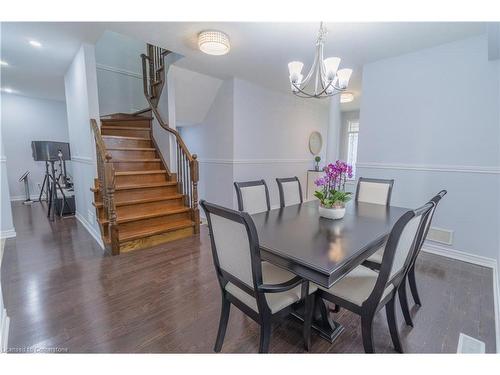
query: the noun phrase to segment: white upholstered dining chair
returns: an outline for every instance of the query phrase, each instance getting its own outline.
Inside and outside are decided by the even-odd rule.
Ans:
[[[290,206],[293,205],[300,204],[303,202],[303,198],[301,186],[299,179],[295,176],[296,177],[284,178],[276,178],[277,183],[278,185],[280,201],[280,207]]]
[[[357,266],[343,278],[328,289],[318,286],[317,296],[349,310],[361,316],[362,335],[365,352],[370,353],[374,352],[372,325],[375,314],[385,306],[391,338],[396,351],[403,352],[396,323],[395,302],[397,292],[411,264],[417,247],[416,245],[423,234],[423,225],[433,206],[431,202],[418,209],[408,211],[396,222],[392,229],[386,244],[379,273],[378,272],[362,265]]]
[[[415,255],[410,266],[398,291],[400,303],[404,318],[407,325],[413,327],[413,322],[410,313],[407,295],[406,292],[406,279],[408,279],[411,293],[414,300],[417,305],[421,306],[421,301],[416,284],[415,269],[415,263],[424,243],[431,225],[434,214],[438,204],[443,197],[447,194],[447,190],[442,190],[428,202],[433,204],[433,206],[423,225],[424,226],[423,233],[416,247]],[[384,247],[382,247],[365,261],[363,264],[368,267],[375,270],[379,270],[381,266],[384,253]]]
[[[236,191],[238,203],[238,210],[248,212],[249,214],[253,214],[270,210],[270,201],[268,188],[264,180],[255,180],[257,181],[234,182],[234,184]]]
[[[292,305],[305,298],[304,331],[305,345],[306,351],[310,342],[310,333],[316,287],[311,285],[305,280],[268,262],[261,262],[259,241],[254,222],[247,212],[240,212],[209,203],[203,200],[199,203],[205,212],[209,227],[213,259],[222,295],[222,305],[218,333],[214,349],[217,353],[221,350],[228,322],[231,304],[235,306],[259,324],[261,329],[259,352],[268,352],[271,333],[271,324],[278,319],[288,316],[292,310]]]
[[[393,179],[378,179],[359,177],[356,191],[355,200],[358,202],[370,203],[384,205],[390,205],[391,196],[393,187],[394,181]]]

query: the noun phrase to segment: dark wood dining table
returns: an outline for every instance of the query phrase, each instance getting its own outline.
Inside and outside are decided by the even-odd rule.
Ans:
[[[318,210],[319,201],[316,200],[252,215],[258,233],[262,258],[297,275],[326,288],[330,287],[359,265],[383,245],[395,223],[408,209],[400,207],[351,202],[347,204],[345,217],[338,220],[320,218]],[[313,328],[323,337],[332,343],[344,329],[340,324],[332,320],[327,306],[323,300],[316,299]],[[302,306],[298,304],[293,316],[302,320]]]

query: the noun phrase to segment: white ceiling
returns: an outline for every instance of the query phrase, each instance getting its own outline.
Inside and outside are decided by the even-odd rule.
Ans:
[[[167,48],[184,56],[175,65],[219,78],[239,77],[266,87],[287,92],[289,91],[287,63],[292,60],[302,60],[307,70],[312,61],[319,22],[313,23],[234,23],[165,22],[149,23],[140,22],[128,23],[2,23],[2,58],[11,65],[2,69],[2,84],[27,95],[64,99],[63,76],[81,42],[95,43],[104,30],[111,30]],[[355,94],[356,100],[348,105],[343,105],[343,110],[350,110],[359,106],[362,66],[366,63],[481,34],[486,32],[486,23],[325,23],[329,31],[325,46],[325,56],[338,56],[342,58],[341,67],[352,67],[354,71],[349,90]],[[231,41],[231,52],[224,56],[208,56],[197,49],[197,34],[204,29],[218,29],[227,33]],[[27,42],[31,37],[43,43],[41,50],[31,47]]]

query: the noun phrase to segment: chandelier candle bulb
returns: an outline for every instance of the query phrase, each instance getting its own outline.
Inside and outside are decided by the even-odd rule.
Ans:
[[[300,84],[300,81],[302,77],[301,72],[303,67],[303,63],[298,61],[293,61],[288,64],[289,71],[290,77],[291,82]]]
[[[332,57],[324,60],[324,65],[326,69],[326,77],[328,82],[333,81],[337,72],[341,59],[337,57]]]
[[[339,87],[343,89],[347,88],[352,72],[352,69],[344,68],[346,69],[341,69],[337,71],[338,83]]]

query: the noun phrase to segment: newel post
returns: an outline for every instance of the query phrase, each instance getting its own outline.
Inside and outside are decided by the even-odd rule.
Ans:
[[[195,233],[199,233],[200,229],[200,217],[198,203],[198,187],[197,187],[199,179],[199,163],[197,159],[197,154],[192,154],[191,170],[192,192],[192,198],[193,220],[195,223]]]
[[[112,255],[117,255],[120,253],[119,240],[119,235],[117,221],[117,216],[115,204],[114,200],[115,188],[115,177],[114,168],[112,162],[110,162],[111,158],[110,154],[106,154],[105,157],[106,160],[105,165],[106,187],[105,192],[107,200],[108,206],[108,221],[109,219],[108,228]]]

